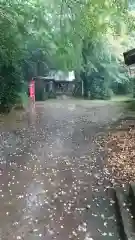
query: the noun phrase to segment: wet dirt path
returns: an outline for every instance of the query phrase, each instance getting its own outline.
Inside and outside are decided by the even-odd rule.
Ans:
[[[117,232],[114,211],[114,203],[108,190],[109,184],[107,172],[103,171],[103,165],[105,157],[105,149],[102,148],[102,138],[106,134],[106,130],[110,123],[118,119],[122,113],[122,109],[115,104],[99,103],[91,103],[87,101],[67,100],[59,101],[50,101],[43,103],[38,103],[34,112],[29,112],[27,117],[25,114],[21,117],[13,113],[5,120],[0,122],[0,226],[0,239],[5,240],[13,240],[17,239],[30,240],[50,240],[54,239],[61,240],[77,239],[81,240],[104,239],[119,239]]]

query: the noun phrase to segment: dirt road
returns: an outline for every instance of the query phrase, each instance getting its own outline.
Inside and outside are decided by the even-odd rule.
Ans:
[[[109,125],[120,117],[123,111],[121,107],[113,103],[83,101],[79,100],[60,100],[56,101],[49,101],[37,104],[35,111],[29,111],[28,116],[12,113],[5,119],[1,119],[0,126],[1,131],[0,142],[0,239],[5,240],[23,239],[26,240],[50,240],[54,239],[61,240],[67,240],[71,239],[75,240],[110,239],[119,239],[114,212],[114,204],[109,188],[110,187],[108,171],[103,171],[103,167],[105,159],[105,151],[102,140],[106,133]]]

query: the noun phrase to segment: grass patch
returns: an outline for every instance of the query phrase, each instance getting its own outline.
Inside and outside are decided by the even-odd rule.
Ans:
[[[135,111],[135,99],[130,100],[126,101],[125,102],[127,106],[127,109],[131,111]]]
[[[14,109],[18,110],[22,110],[26,108],[28,104],[28,96],[25,92],[23,93],[19,93],[17,101],[14,107]]]

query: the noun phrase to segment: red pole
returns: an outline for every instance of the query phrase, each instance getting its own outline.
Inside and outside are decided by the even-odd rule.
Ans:
[[[30,99],[31,99],[34,106],[35,108],[35,81],[32,79],[29,85],[29,93]]]
[[[29,95],[31,99],[35,102],[35,82],[36,81],[32,80],[29,85]]]

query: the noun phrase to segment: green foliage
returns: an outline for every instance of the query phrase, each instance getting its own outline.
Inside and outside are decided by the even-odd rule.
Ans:
[[[119,0],[115,1],[109,0],[81,0],[77,1],[69,0],[19,0],[2,0],[0,3],[0,81],[1,90],[0,95],[0,100],[2,104],[10,102],[14,103],[22,85],[24,79],[28,81],[34,76],[43,75],[51,69],[71,70],[75,70],[82,79],[84,83],[84,88],[85,96],[88,97],[89,91],[92,98],[107,98],[110,94],[110,88],[112,88],[114,82],[122,84],[129,81],[123,69],[120,64],[121,60],[114,50],[109,40],[109,36],[118,36],[127,35],[128,31],[134,28],[134,15],[128,12],[127,0]],[[123,37],[123,51],[129,44]],[[99,76],[97,77],[97,72]]]
[[[77,1],[68,0],[64,1],[57,0],[55,5],[56,15],[54,21],[57,19],[57,28],[60,28],[60,33],[58,38],[56,56],[59,61],[58,66],[64,69],[73,69],[79,73],[84,83],[84,94],[87,98],[90,91],[92,98],[105,98],[112,94],[111,89],[114,82],[124,85],[130,81],[126,74],[124,69],[121,65],[122,61],[121,56],[122,51],[120,54],[115,51],[109,40],[109,36],[119,36],[126,35],[133,25],[133,21],[129,15],[127,1],[123,0],[113,1],[110,0],[106,1],[99,0]],[[93,77],[94,73],[98,73],[99,77]],[[124,51],[124,45],[122,49]]]
[[[21,81],[18,81],[18,80],[20,77],[20,75],[15,68],[15,67],[10,64],[9,66],[3,65],[0,70],[1,70],[0,83],[0,90],[1,88],[0,95],[0,104],[6,107],[10,108],[15,104],[18,94],[17,94],[21,89]]]
[[[33,75],[37,75],[37,72],[40,72],[39,66],[40,64],[40,69],[43,61],[44,63],[46,59],[49,59],[48,51],[44,51],[49,49],[49,44],[51,33],[51,31],[49,36],[49,30],[47,21],[46,16],[46,8],[44,2],[41,0],[40,1],[32,0],[28,1],[24,0],[21,1],[17,0],[2,0],[0,3],[0,67],[0,84],[1,88],[0,95],[0,103],[6,105],[10,103],[14,104],[18,96],[19,91],[21,90],[22,84],[23,79],[29,80]],[[37,50],[42,49],[41,52]],[[47,29],[47,31],[44,30]]]

